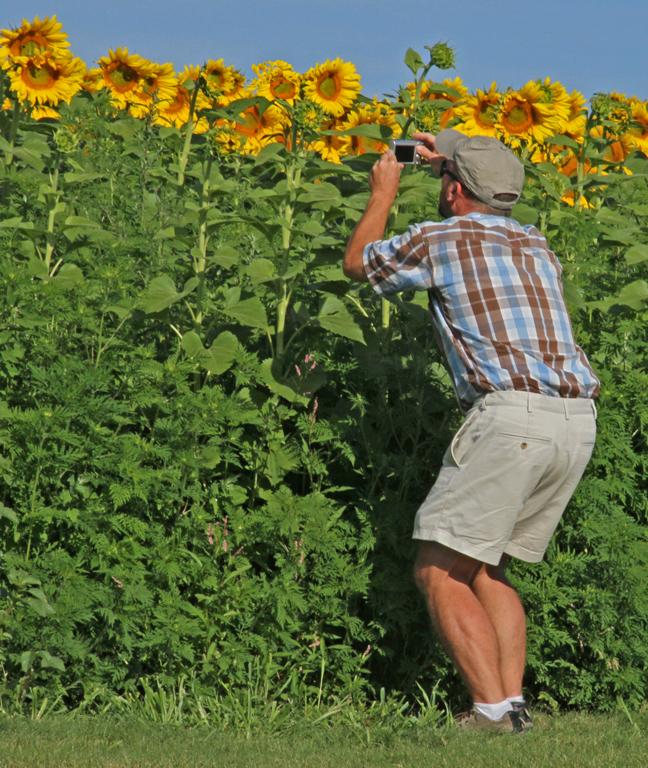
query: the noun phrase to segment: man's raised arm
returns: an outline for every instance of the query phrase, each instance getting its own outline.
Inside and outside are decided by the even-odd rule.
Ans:
[[[394,154],[390,151],[384,153],[374,165],[370,174],[369,181],[371,192],[365,211],[351,235],[347,243],[343,265],[344,274],[351,279],[362,282],[367,280],[363,262],[363,256],[364,248],[370,243],[383,238],[390,211],[398,191],[401,170],[403,166],[397,162]]]

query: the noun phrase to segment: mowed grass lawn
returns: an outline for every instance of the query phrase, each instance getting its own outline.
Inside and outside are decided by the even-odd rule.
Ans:
[[[95,768],[150,767],[196,768],[216,766],[231,768],[420,768],[534,768],[540,766],[550,768],[646,768],[648,764],[648,713],[634,716],[599,716],[569,714],[553,717],[538,715],[534,732],[520,736],[498,736],[462,732],[455,727],[432,729],[413,728],[409,733],[374,732],[359,725],[324,727],[299,724],[280,734],[253,734],[247,737],[206,727],[190,728],[107,718],[49,717],[41,721],[5,718],[0,721],[0,767]]]

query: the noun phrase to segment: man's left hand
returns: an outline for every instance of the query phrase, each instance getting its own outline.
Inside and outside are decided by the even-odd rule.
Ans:
[[[371,190],[372,196],[377,196],[384,197],[391,202],[395,199],[398,191],[401,171],[404,166],[397,162],[395,154],[391,151],[386,151],[373,166],[369,178],[369,185]]]

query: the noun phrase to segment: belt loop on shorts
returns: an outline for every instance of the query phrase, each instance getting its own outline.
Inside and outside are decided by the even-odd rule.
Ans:
[[[533,411],[531,392],[527,392],[527,409],[528,413],[532,413]]]
[[[568,398],[564,397],[562,399],[565,418],[565,420],[569,420]]]
[[[486,395],[485,395],[479,399],[479,410],[483,412],[486,408]]]

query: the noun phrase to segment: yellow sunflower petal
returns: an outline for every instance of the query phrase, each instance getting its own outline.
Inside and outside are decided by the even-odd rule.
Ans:
[[[317,65],[306,72],[304,76],[304,96],[322,107],[324,111],[334,116],[340,116],[353,105],[361,90],[360,77],[352,63],[343,61],[340,57]]]
[[[497,90],[497,86],[494,81],[487,92],[477,88],[475,95],[467,94],[454,109],[454,113],[459,122],[454,127],[467,135],[480,135],[495,136],[501,96]]]
[[[632,111],[632,120],[628,132],[628,138],[634,148],[642,152],[643,154],[648,155],[648,103],[638,101],[633,104]]]
[[[128,48],[119,48],[109,51],[108,56],[101,57],[98,63],[102,73],[105,85],[110,90],[112,103],[119,108],[126,108],[135,98],[137,91],[141,89],[146,78],[154,75],[155,69],[154,63],[136,54],[129,54]]]
[[[383,125],[389,127],[392,131],[392,136],[396,138],[401,135],[401,128],[397,121],[395,111],[389,106],[375,100],[371,103],[359,105],[348,113],[344,120],[340,123],[339,130],[348,130],[363,125]],[[361,155],[367,153],[382,153],[388,148],[388,144],[384,142],[364,136],[356,135],[341,136],[340,155]]]
[[[32,22],[24,19],[20,27],[0,30],[0,60],[4,69],[8,68],[11,63],[11,59],[17,57],[29,57],[46,54],[50,54],[55,57],[69,57],[69,44],[66,34],[62,32],[62,27],[55,15],[51,17],[46,17],[41,21],[39,17],[35,17]]]
[[[253,65],[252,69],[257,75],[257,80],[250,84],[256,90],[257,94],[271,101],[282,100],[292,104],[299,98],[302,78],[287,62],[279,60]]]
[[[54,106],[62,101],[69,102],[74,95],[80,90],[85,72],[85,65],[81,59],[72,57],[62,58],[54,58],[50,53],[27,58],[16,59],[16,63],[9,72],[10,87],[16,94],[21,101],[33,104],[42,104],[46,102]]]
[[[541,144],[553,135],[559,133],[564,123],[564,111],[555,109],[554,105],[546,101],[546,95],[536,81],[531,81],[517,91],[510,91],[503,96],[500,112],[496,125],[496,134],[507,143],[514,147],[533,142]]]

